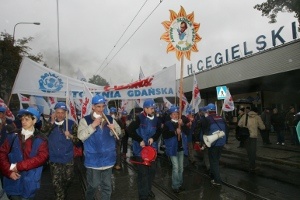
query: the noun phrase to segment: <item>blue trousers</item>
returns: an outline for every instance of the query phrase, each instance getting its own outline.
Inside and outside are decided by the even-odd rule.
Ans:
[[[183,172],[184,166],[183,168],[184,157],[184,153],[183,151],[179,151],[176,156],[170,156],[170,159],[172,163],[172,187],[173,189],[177,189],[182,185],[183,181]]]
[[[111,195],[112,191],[112,183],[111,178],[112,172],[112,168],[111,168],[104,170],[98,170],[87,168],[86,175],[87,173],[87,187],[85,195],[85,199],[88,200],[94,200],[94,198],[95,194],[98,189],[99,185],[101,189],[101,200],[110,200]]]

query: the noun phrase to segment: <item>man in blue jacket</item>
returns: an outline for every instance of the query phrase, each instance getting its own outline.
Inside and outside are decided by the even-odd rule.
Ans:
[[[224,137],[219,138],[211,144],[211,147],[209,147],[208,152],[210,164],[210,172],[212,176],[211,184],[214,186],[221,186],[222,181],[221,180],[219,169],[219,160],[221,156],[222,149],[226,142],[226,135],[222,136]],[[208,135],[212,135],[216,133],[216,131],[221,131],[226,132],[226,123],[224,119],[220,116],[216,114],[216,106],[211,103],[206,106],[206,107],[208,114],[207,118],[209,122],[209,128]]]
[[[54,188],[55,194],[55,200],[62,200],[67,199],[67,191],[74,175],[73,144],[78,141],[77,135],[77,126],[74,121],[66,118],[68,110],[67,105],[63,102],[59,102],[54,106],[55,111],[51,118],[51,122],[52,126],[48,135],[48,139],[50,168],[52,179],[52,183]]]
[[[113,118],[110,116],[106,116],[103,112],[105,108],[106,104],[105,98],[101,95],[95,95],[92,99],[92,113],[86,116],[80,120],[78,130],[78,138],[83,142],[84,148],[84,153],[85,159],[84,164],[87,170],[86,172],[87,180],[87,187],[85,195],[85,200],[93,200],[96,192],[100,185],[101,191],[101,200],[109,200],[111,196],[112,190],[112,180],[111,182],[112,169],[116,162],[116,149],[115,151],[116,144],[114,134],[110,131],[115,128],[113,124]],[[109,123],[104,119],[105,115],[109,122]]]
[[[155,103],[153,99],[148,99],[144,101],[143,108],[143,112],[137,116],[135,121],[132,121],[128,128],[129,133],[133,140],[133,152],[134,156],[136,156],[138,161],[142,161],[141,152],[142,148],[148,145],[152,145],[158,151],[158,143],[157,141],[161,133],[160,125],[158,119],[155,115],[154,108],[155,110]],[[152,182],[155,176],[156,168],[156,163],[152,162],[151,166],[142,165],[138,164],[138,187],[139,199],[142,200],[155,197],[155,195],[152,191]]]

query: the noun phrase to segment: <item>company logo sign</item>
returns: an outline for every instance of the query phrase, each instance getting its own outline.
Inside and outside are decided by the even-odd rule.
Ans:
[[[58,77],[58,76],[54,74],[49,72],[50,73],[45,73],[44,76],[43,74],[39,80],[39,89],[44,92],[48,93],[52,93],[60,91],[63,87],[63,83],[62,79]]]

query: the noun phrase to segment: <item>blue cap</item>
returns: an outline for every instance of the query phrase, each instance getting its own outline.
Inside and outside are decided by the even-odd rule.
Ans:
[[[101,95],[95,95],[92,99],[92,103],[93,105],[100,104],[105,104],[106,103],[106,99]]]
[[[179,112],[179,108],[176,106],[171,106],[169,110],[168,109],[169,114],[171,114],[175,112]]]
[[[122,111],[122,115],[128,115],[127,111],[123,110],[125,111]]]
[[[0,108],[0,112],[4,112],[2,113],[6,112],[6,108],[1,106]]]
[[[192,110],[190,109],[185,112],[188,114],[195,114],[195,110],[194,109]]]
[[[54,108],[55,110],[58,109],[62,109],[66,111],[68,111],[67,105],[63,102],[60,102],[56,103],[56,104]]]
[[[28,107],[27,109],[21,109],[18,113],[19,116],[21,116],[25,114],[29,114],[35,117],[37,121],[35,122],[38,122],[40,118],[40,113],[36,108],[32,107]]]
[[[110,109],[110,113],[117,113],[117,109],[115,107],[111,107]]]
[[[155,103],[153,99],[146,99],[143,104],[143,108],[146,108],[155,107]]]
[[[211,103],[209,103],[206,107],[207,110],[216,110],[216,108],[215,104]]]

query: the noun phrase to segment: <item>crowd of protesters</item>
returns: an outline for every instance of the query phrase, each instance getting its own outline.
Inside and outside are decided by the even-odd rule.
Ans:
[[[145,99],[142,112],[132,116],[125,111],[118,112],[117,108],[109,107],[110,115],[104,113],[107,102],[103,96],[97,95],[92,98],[92,113],[79,120],[78,124],[68,118],[68,106],[63,102],[59,102],[55,105],[53,114],[48,117],[42,116],[36,108],[32,107],[20,110],[15,121],[7,119],[5,115],[6,108],[0,106],[0,128],[1,132],[0,145],[1,192],[2,198],[16,200],[33,199],[39,187],[43,166],[47,163],[50,167],[53,188],[56,200],[67,200],[68,190],[74,176],[74,166],[75,146],[83,151],[85,169],[86,167],[87,188],[85,192],[85,200],[94,199],[95,194],[99,187],[101,188],[101,199],[111,199],[112,183],[111,176],[113,169],[118,170],[122,169],[121,158],[126,157],[128,148],[128,139],[132,138],[133,153],[136,160],[143,162],[142,151],[146,146],[152,146],[157,153],[164,149],[163,153],[170,158],[172,165],[172,182],[170,186],[175,194],[186,190],[183,186],[184,157],[188,160],[190,165],[195,165],[195,151],[202,150],[204,164],[211,178],[211,184],[216,187],[220,187],[222,183],[220,175],[219,162],[223,148],[228,141],[229,133],[229,125],[225,118],[217,114],[216,106],[211,103],[204,107],[199,108],[199,113],[192,110],[186,110],[184,114],[177,106],[172,105],[169,109],[160,110],[152,99]],[[249,171],[255,171],[256,150],[257,140],[260,134],[264,145],[270,145],[270,133],[275,132],[277,136],[276,145],[286,145],[286,131],[290,133],[291,145],[299,145],[296,127],[299,126],[300,113],[296,113],[295,109],[292,105],[286,114],[275,108],[266,107],[260,114],[256,107],[241,107],[238,111],[237,126],[241,128],[246,127],[249,131],[249,137],[240,140],[240,148],[246,148],[249,160]],[[139,199],[150,199],[155,197],[152,187],[152,182],[155,176],[157,162],[153,161],[150,166],[137,164],[138,170],[137,184]]]

